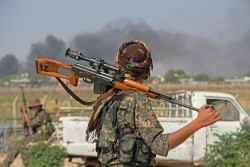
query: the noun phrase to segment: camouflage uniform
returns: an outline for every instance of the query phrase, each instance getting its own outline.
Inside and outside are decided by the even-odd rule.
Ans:
[[[98,159],[102,166],[117,166],[121,167],[132,166],[154,166],[154,161],[156,154],[158,155],[167,156],[168,152],[168,134],[162,134],[163,129],[158,120],[152,109],[151,104],[146,94],[142,92],[129,92],[120,102],[120,104],[116,107],[115,101],[109,108],[103,120],[103,125],[98,138],[97,151],[99,148],[98,155]],[[130,151],[136,148],[131,148],[138,146],[136,138],[141,140],[142,142],[140,150],[132,153]],[[117,140],[117,135],[115,126],[121,131]],[[115,122],[118,122],[118,125],[114,125],[111,120],[115,120]],[[117,114],[113,115],[114,109]],[[120,151],[124,149],[124,153]],[[140,161],[144,163],[140,163]],[[131,159],[128,161],[126,160]]]
[[[35,114],[28,124],[29,127],[32,127],[33,131],[33,134],[30,135],[25,138],[14,145],[14,147],[10,149],[10,151],[4,161],[4,163],[6,166],[10,166],[10,164],[14,161],[18,154],[19,153],[21,153],[22,161],[23,159],[23,163],[26,167],[27,163],[27,152],[28,148],[32,145],[32,143],[39,141],[43,141],[48,140],[49,136],[50,137],[54,130],[54,125],[53,127],[52,121],[49,114],[43,109],[40,110],[40,111]]]

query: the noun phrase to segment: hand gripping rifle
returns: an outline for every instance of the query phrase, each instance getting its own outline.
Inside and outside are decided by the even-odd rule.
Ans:
[[[103,60],[99,58],[90,58],[85,56],[80,52],[75,51],[68,48],[64,56],[69,57],[78,60],[82,60],[89,63],[88,65],[79,64],[79,63],[73,65],[69,65],[55,60],[44,58],[37,58],[36,63],[36,69],[38,74],[43,74],[47,75],[54,76],[68,92],[72,95],[70,91],[61,80],[60,78],[63,78],[69,81],[73,86],[77,86],[79,78],[82,78],[84,82],[90,83],[94,83],[94,94],[101,94],[106,92],[112,87],[122,90],[130,90],[141,91],[146,93],[148,97],[155,99],[160,99],[165,100],[171,103],[179,105],[193,110],[198,111],[198,109],[191,106],[175,100],[170,96],[166,94],[161,93],[145,85],[126,78],[124,72],[118,67],[108,64]],[[59,72],[60,67],[65,70],[69,70],[70,74],[66,75]],[[82,101],[77,97],[73,97],[78,101],[84,104],[89,105],[94,103],[92,102],[88,102]]]

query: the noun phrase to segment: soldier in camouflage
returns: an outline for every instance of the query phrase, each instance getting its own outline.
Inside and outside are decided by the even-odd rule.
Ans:
[[[193,121],[184,127],[175,132],[163,134],[164,130],[152,109],[151,104],[146,94],[142,92],[132,91],[121,91],[113,88],[106,93],[99,96],[96,101],[94,108],[94,112],[89,122],[87,130],[87,139],[90,133],[95,132],[97,136],[96,147],[99,162],[101,166],[116,166],[120,167],[143,166],[155,166],[155,155],[167,156],[168,151],[178,146],[194,133],[201,128],[212,124],[221,119],[219,112],[215,111],[212,106],[202,106],[199,110],[198,117]],[[123,44],[119,49],[116,59],[116,64],[122,68],[126,73],[126,77],[138,82],[141,83],[150,76],[150,67],[153,67],[149,48],[143,41],[135,40]]]
[[[16,143],[14,147],[10,149],[10,151],[4,161],[2,165],[3,166],[9,167],[11,164],[15,159],[20,152],[24,166],[27,166],[27,152],[29,147],[31,147],[34,142],[43,141],[47,141],[54,131],[54,127],[52,123],[52,121],[49,114],[43,109],[39,99],[34,99],[30,101],[28,106],[31,110],[35,112],[34,117],[30,119],[29,120],[25,106],[23,106],[22,111],[24,115],[25,120],[30,130],[28,136],[27,136],[22,140],[17,143]]]

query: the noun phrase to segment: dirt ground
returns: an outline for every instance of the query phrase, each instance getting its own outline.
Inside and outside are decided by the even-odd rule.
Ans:
[[[92,167],[96,166],[92,164],[87,165],[85,164],[85,160],[81,158],[73,158],[70,162],[70,158],[65,158],[64,165],[64,167]],[[157,167],[202,167],[200,166],[194,166],[190,164],[176,163],[176,162],[174,163],[158,162],[156,166]],[[16,159],[11,166],[12,167],[24,167],[22,163],[22,161],[20,155],[16,158]],[[2,162],[6,156],[6,154],[0,154],[0,162]]]
[[[69,162],[69,158],[65,158],[64,165],[64,167],[86,167],[84,159],[80,158],[74,158],[70,161],[72,162]],[[22,163],[21,157],[19,154],[18,156],[15,160],[11,166],[12,167],[24,167]],[[0,154],[0,162],[2,162],[7,155],[5,154]]]

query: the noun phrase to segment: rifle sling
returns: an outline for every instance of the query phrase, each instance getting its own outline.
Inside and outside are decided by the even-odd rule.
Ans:
[[[84,105],[91,105],[96,101],[90,101],[92,102],[85,101],[83,100],[74,93],[61,79],[57,77],[55,77],[57,80],[62,86],[75,100]]]

